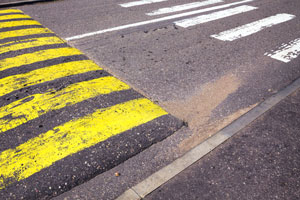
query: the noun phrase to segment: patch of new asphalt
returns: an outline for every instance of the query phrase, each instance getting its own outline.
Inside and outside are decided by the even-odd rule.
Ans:
[[[300,88],[298,90],[279,103],[262,116],[242,130],[226,142],[185,170],[146,197],[145,200],[156,199],[154,200],[165,199],[190,199],[205,199],[209,200],[214,199],[299,199],[300,197],[300,128]]]

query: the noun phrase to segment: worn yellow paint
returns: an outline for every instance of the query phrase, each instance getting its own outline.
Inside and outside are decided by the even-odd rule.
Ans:
[[[27,73],[14,75],[0,79],[0,96],[2,96],[9,93],[22,88],[54,80],[60,78],[77,74],[84,73],[91,71],[102,70],[100,67],[90,60],[84,60],[80,61],[75,61],[54,65],[47,67],[31,71]]]
[[[54,33],[48,29],[44,28],[30,28],[28,29],[24,29],[12,31],[0,32],[0,40],[3,39],[18,37],[25,36],[33,35],[37,34],[52,33]]]
[[[9,130],[38,117],[50,111],[57,110],[67,106],[70,106],[82,101],[101,95],[106,94],[117,91],[123,90],[130,89],[130,87],[116,78],[109,76],[73,84],[61,90],[57,91],[53,90],[48,92],[44,94],[35,94],[22,99],[0,108],[0,133]]]
[[[45,45],[58,44],[64,43],[65,41],[57,37],[43,37],[39,38],[34,38],[22,40],[20,40],[17,42],[11,42],[0,45],[0,54],[5,53],[11,51],[21,50],[22,49],[36,47]]]
[[[0,29],[3,28],[7,28],[20,26],[29,25],[41,25],[40,23],[34,20],[21,20],[19,21],[4,22],[0,22]]]
[[[19,66],[25,65],[32,64],[36,62],[43,61],[60,57],[65,56],[79,55],[82,54],[80,51],[74,48],[70,47],[63,47],[65,48],[60,48],[43,50],[31,53],[25,54],[20,55],[15,57],[3,59],[4,60],[0,60],[0,72],[4,70],[16,67],[21,67]]]
[[[0,190],[13,183],[27,178],[58,161],[64,158],[104,141],[113,136],[167,114],[162,108],[145,98],[140,98],[112,106],[107,108],[99,109],[93,113],[70,121],[29,140],[13,149],[8,149],[0,152]],[[87,81],[76,83],[59,90],[49,90],[42,94],[34,94],[13,102],[0,108],[0,133],[12,129],[49,112],[73,105],[88,99],[113,92],[131,89],[128,85],[111,76],[107,76]],[[25,87],[53,80],[67,76],[102,69],[90,60],[84,60],[82,61],[73,61],[59,64],[37,69],[26,73],[14,75],[0,79],[0,96]],[[0,60],[0,73],[4,70],[64,56],[81,55],[79,50],[69,47],[50,49],[34,52]],[[59,44],[65,42],[57,37],[45,37],[41,38],[27,39],[10,42],[0,45],[0,54],[11,51],[51,44]],[[32,28],[13,31],[0,32],[0,39],[39,34],[46,33],[52,33],[50,30],[42,28]],[[0,23],[0,28],[32,24],[39,24],[38,22],[29,20],[22,20]],[[7,13],[16,12],[21,12],[18,10],[6,10]],[[19,17],[10,15],[12,20]],[[9,19],[8,15],[1,18],[0,19]]]
[[[4,10],[0,10],[0,14],[4,14],[15,13],[22,13],[22,11],[17,9],[8,9]]]
[[[30,16],[22,14],[15,14],[13,15],[8,15],[0,16],[0,20],[4,20],[17,19],[32,18]]]
[[[13,182],[22,180],[36,173],[45,168],[50,166],[55,162],[77,152],[90,147],[109,138],[132,128],[148,122],[154,119],[167,114],[164,110],[147,99],[143,98],[133,100],[107,108],[98,110],[94,113],[78,119],[73,120],[55,128],[32,139],[14,149],[10,149],[3,151],[0,155],[0,169],[1,173],[0,180],[0,189],[2,189]]]

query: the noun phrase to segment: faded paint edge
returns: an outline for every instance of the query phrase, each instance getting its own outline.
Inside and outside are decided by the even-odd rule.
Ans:
[[[286,44],[282,44],[276,51],[272,51],[271,53],[266,53],[264,54],[274,59],[287,63],[296,58],[300,55],[300,38],[298,38]]]
[[[258,9],[257,7],[256,7],[244,5],[242,6],[241,6],[225,10],[214,12],[209,14],[203,15],[198,16],[174,22],[176,25],[184,28],[188,28],[188,27],[197,25],[213,21],[240,14]]]
[[[255,1],[253,0],[244,0],[240,1],[223,5],[213,7],[209,7],[209,8],[192,11],[179,14],[172,15],[164,17],[151,20],[138,22],[130,24],[118,26],[116,27],[105,29],[97,31],[86,33],[65,38],[65,40],[69,41],[76,40],[88,37],[105,33],[115,31],[117,31],[129,28],[136,27],[149,24],[165,21],[183,17],[189,16],[205,12],[208,12],[214,10],[221,9],[237,5],[247,3]]]
[[[218,34],[211,35],[211,37],[224,41],[231,41],[244,37],[248,36],[261,31],[267,28],[286,22],[295,18],[296,16],[288,14],[282,13],[276,15],[261,19],[257,21],[234,28],[226,31],[224,31]]]
[[[162,8],[161,8],[157,10],[151,11],[153,12],[146,13],[146,15],[151,16],[159,15],[164,14],[165,14],[182,11],[185,10],[192,9],[200,7],[208,6],[209,5],[223,2],[223,0],[207,0],[205,1],[197,2],[193,2],[191,3],[178,5],[170,7]]]

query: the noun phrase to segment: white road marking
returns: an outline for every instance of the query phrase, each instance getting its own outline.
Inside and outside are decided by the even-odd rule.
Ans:
[[[283,44],[278,48],[279,49],[270,53],[266,53],[265,55],[269,56],[277,60],[287,63],[296,58],[300,55],[300,38],[299,38],[292,41],[287,44]]]
[[[250,35],[272,26],[278,24],[288,21],[296,17],[294,15],[286,14],[277,14],[277,15],[265,18],[239,27],[222,32],[218,34],[212,35],[210,36],[217,39],[225,41],[231,41]]]
[[[251,2],[255,0],[244,0],[242,1],[236,2],[223,5],[219,6],[212,7],[204,9],[197,10],[179,14],[168,16],[151,20],[139,22],[131,24],[123,25],[115,27],[97,31],[83,34],[65,38],[65,40],[69,41],[83,38],[101,34],[109,32],[121,30],[134,27],[150,24],[159,22],[164,21],[170,20],[183,17],[197,14],[214,10],[221,9],[236,5]]]
[[[139,1],[135,1],[122,4],[119,4],[120,6],[125,7],[132,7],[142,5],[154,3],[166,1],[168,0],[141,0]]]
[[[203,15],[195,17],[178,21],[175,22],[175,24],[181,27],[187,28],[188,27],[204,23],[216,20],[227,17],[242,13],[250,11],[257,9],[257,7],[255,7],[244,5],[245,6],[241,6],[225,10],[212,13],[211,14]]]
[[[171,7],[162,8],[151,12],[150,13],[146,13],[146,15],[152,16],[157,15],[170,13],[175,12],[191,9],[205,6],[218,3],[223,2],[223,0],[208,0],[200,2],[196,2],[185,4],[179,5]]]

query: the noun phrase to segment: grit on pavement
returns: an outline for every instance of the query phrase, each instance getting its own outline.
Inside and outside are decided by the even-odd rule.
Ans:
[[[262,116],[234,136],[228,141],[185,170],[165,184],[144,198],[146,200],[157,200],[161,199],[165,200],[190,199],[188,200],[199,199],[207,200],[216,199],[300,199],[300,133],[300,88],[298,90],[282,101]]]
[[[69,194],[81,194],[80,198],[91,197],[83,194],[88,185],[88,180],[94,177],[98,178],[94,183],[102,183],[94,191],[93,198],[108,199],[115,198],[128,188],[142,180],[152,173],[191,149],[297,79],[300,74],[299,50],[300,14],[300,2],[296,0],[202,0],[198,2],[190,0],[155,0],[151,1],[97,0],[59,0],[14,7],[25,13],[31,19],[6,19],[4,14],[1,37],[6,37],[8,32],[32,28],[41,32],[38,40],[29,40],[30,44],[40,45],[23,50],[3,52],[5,72],[0,74],[3,83],[12,85],[18,80],[20,88],[4,93],[1,103],[3,110],[14,109],[18,102],[28,104],[40,94],[46,95],[48,99],[52,99],[53,91],[57,92],[60,100],[53,101],[55,109],[48,110],[41,107],[34,119],[27,119],[31,114],[17,116],[15,120],[20,122],[20,126],[13,122],[8,126],[19,126],[7,131],[14,134],[1,135],[1,147],[4,155],[9,155],[9,151],[20,152],[17,147],[51,130],[58,131],[70,120],[81,119],[99,109],[110,107],[125,102],[145,97],[161,107],[167,119],[160,118],[134,128],[130,134],[125,133],[101,142],[85,150],[76,150],[74,155],[67,154],[62,160],[56,159],[47,162],[54,165],[44,165],[24,178],[20,170],[10,170],[4,184],[8,188],[3,192],[10,199],[28,198],[50,198],[72,189]],[[33,74],[35,82],[26,83],[22,85],[24,77],[17,76],[37,70],[41,73],[50,66],[57,66],[62,62],[74,61],[78,62],[84,60],[94,61],[98,65],[89,72],[73,72],[65,77],[56,78],[49,72],[51,80],[43,78],[43,83],[38,83],[39,77]],[[119,91],[95,97],[99,93],[88,92],[86,97],[74,95],[74,91],[80,92],[78,84],[100,78],[113,77],[123,83]],[[41,59],[34,63],[29,63],[25,54],[37,54],[45,51]],[[27,66],[20,68],[13,64],[14,57],[21,56]],[[59,42],[44,43],[42,34],[59,39],[56,35],[63,39]],[[5,50],[8,43],[30,39],[19,35],[13,40],[3,39]],[[106,178],[123,167],[125,170],[121,177]],[[87,182],[82,191],[73,187]],[[11,112],[14,116],[16,111],[10,111],[9,115],[2,118],[11,121]],[[65,102],[61,94],[74,97]],[[59,58],[60,53],[67,54],[67,60]],[[113,187],[107,188],[107,180],[112,180]],[[73,51],[50,51],[58,48]],[[43,33],[45,26],[51,32]],[[95,96],[90,100],[91,93]],[[5,166],[11,166],[8,161]],[[17,119],[21,117],[25,122]]]

